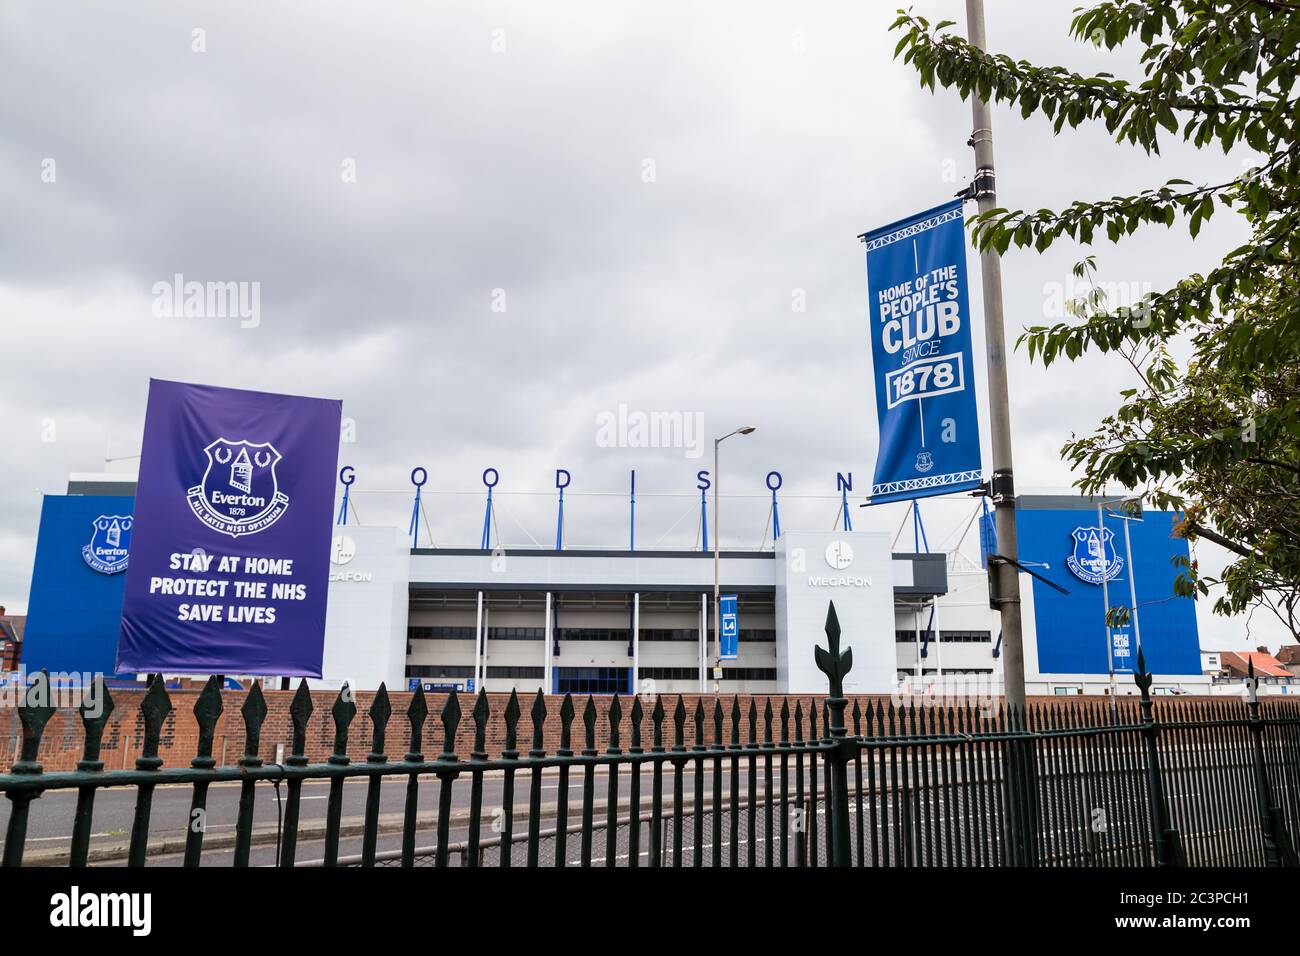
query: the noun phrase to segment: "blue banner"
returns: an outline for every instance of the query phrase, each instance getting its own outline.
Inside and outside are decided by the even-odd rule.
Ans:
[[[720,660],[737,660],[739,651],[738,624],[738,608],[737,595],[721,595],[719,599],[720,611],[720,637],[719,656]]]
[[[321,676],[341,402],[335,401],[151,380],[148,399],[117,659],[118,672],[241,675]]]
[[[954,201],[866,234],[872,350],[879,435],[878,455],[870,498],[872,504],[971,490],[980,484],[982,471],[967,289],[964,223],[961,200]]]

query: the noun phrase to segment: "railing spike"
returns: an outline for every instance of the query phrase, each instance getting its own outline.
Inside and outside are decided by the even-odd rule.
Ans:
[[[575,711],[571,693],[566,692],[562,701],[560,712],[561,720],[561,737],[560,748],[566,755],[572,753],[572,725],[575,715]]]
[[[84,728],[84,742],[82,758],[77,765],[77,770],[90,771],[101,771],[104,765],[100,757],[103,736],[107,722],[114,709],[115,704],[105,684],[103,674],[96,674],[86,692],[78,709]]]
[[[519,704],[516,690],[512,688],[504,714],[506,729],[506,740],[505,749],[512,752],[517,751],[517,734],[518,724],[521,714],[521,709]]]
[[[644,718],[644,713],[640,694],[634,696],[630,714],[631,740],[631,748],[633,752],[640,752],[642,748],[642,725]]]
[[[166,689],[163,674],[154,674],[140,706],[145,728],[142,752],[136,763],[137,769],[150,770],[160,768],[163,762],[158,753],[164,723],[172,711],[172,704]]]
[[[193,711],[199,731],[195,755],[191,762],[192,766],[198,768],[210,768],[216,765],[212,755],[217,724],[224,710],[224,703],[222,697],[222,679],[214,674],[206,682],[195,703]]]
[[[289,765],[304,766],[308,763],[305,753],[307,729],[314,709],[314,701],[306,679],[302,678],[293,696],[289,710],[292,728],[292,738],[291,753],[288,759]]]
[[[674,747],[680,747],[684,746],[685,726],[687,719],[687,713],[683,696],[679,692],[677,703],[674,709],[673,718],[675,738],[674,739]]]
[[[444,730],[444,743],[443,750],[438,759],[445,762],[454,762],[458,759],[456,751],[456,732],[462,716],[457,690],[453,688],[450,693],[441,713],[440,717]]]
[[[245,742],[244,755],[239,761],[241,766],[260,766],[262,762],[260,756],[260,733],[268,711],[264,696],[259,682],[254,681],[241,707],[241,714],[245,728]]]
[[[19,760],[12,765],[11,772],[15,774],[38,774],[42,771],[39,759],[39,748],[46,724],[55,711],[48,671],[42,668],[29,685],[20,689],[20,703],[18,714],[22,730],[22,742]]]
[[[422,683],[417,683],[407,710],[407,715],[410,726],[410,744],[408,752],[404,758],[407,763],[423,762],[423,729],[429,713],[429,707]]]
[[[486,728],[490,713],[490,709],[485,687],[480,687],[476,697],[475,704],[471,714],[475,729],[473,750],[471,754],[471,759],[483,761],[487,759],[486,744]]]
[[[612,698],[607,713],[609,729],[609,747],[612,752],[620,749],[620,731],[622,716],[622,707],[619,696],[616,692]]]
[[[345,682],[341,688],[331,709],[331,715],[335,725],[335,731],[333,752],[327,759],[330,764],[345,765],[350,762],[346,752],[350,725],[356,714],[357,710],[350,685]]]
[[[532,746],[529,756],[540,757],[545,755],[544,740],[545,723],[547,712],[544,695],[540,687],[535,696],[530,715],[533,729]]]
[[[583,712],[584,738],[586,751],[595,751],[595,734],[597,714],[593,696],[589,694]]]
[[[372,725],[372,748],[367,757],[368,762],[375,763],[384,763],[387,759],[385,751],[386,747],[386,729],[391,716],[391,703],[385,682],[381,682],[372,701],[368,712]]]

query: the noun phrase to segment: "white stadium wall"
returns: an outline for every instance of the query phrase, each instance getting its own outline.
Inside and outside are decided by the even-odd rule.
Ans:
[[[383,527],[336,526],[331,549],[330,578],[322,679],[308,683],[321,687],[339,687],[345,680],[358,689],[374,689],[383,681],[391,690],[405,689],[406,648],[409,599],[409,542],[399,528]]]
[[[874,532],[785,532],[777,542],[776,621],[777,686],[790,693],[824,693],[827,679],[816,667],[812,647],[825,642],[824,629],[828,604],[833,599],[841,629],[841,647],[853,649],[853,667],[843,682],[846,694],[890,693],[896,686],[895,618],[894,593],[896,571],[906,577],[912,565],[893,561],[888,534]],[[912,581],[897,582],[910,586]]]

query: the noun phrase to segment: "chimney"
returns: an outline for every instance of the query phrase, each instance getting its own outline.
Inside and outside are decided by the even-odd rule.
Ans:
[[[1269,649],[1265,646],[1258,646],[1256,650],[1260,653],[1269,654]]]

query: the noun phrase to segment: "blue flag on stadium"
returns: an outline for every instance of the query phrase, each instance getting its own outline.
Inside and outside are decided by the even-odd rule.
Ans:
[[[879,433],[878,455],[870,497],[872,504],[971,490],[981,484],[982,465],[973,366],[962,201],[956,200],[865,234],[874,379]]]

